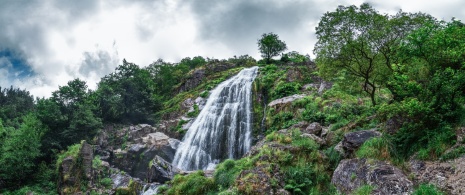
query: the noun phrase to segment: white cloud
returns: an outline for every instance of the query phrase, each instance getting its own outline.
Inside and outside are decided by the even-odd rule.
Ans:
[[[95,87],[100,78],[114,70],[123,58],[142,66],[146,66],[159,58],[169,61],[176,62],[182,58],[200,55],[205,57],[226,58],[236,55],[249,54],[259,59],[259,54],[256,48],[256,41],[262,33],[271,32],[277,33],[287,44],[290,51],[295,50],[305,54],[311,54],[316,41],[314,29],[323,13],[335,10],[338,4],[352,4],[359,5],[365,1],[333,0],[289,0],[285,1],[279,0],[266,1],[262,0],[238,0],[234,1],[202,0],[195,0],[183,2],[174,0],[140,1],[119,0],[109,1],[96,1],[92,0],[70,1],[52,0],[48,1],[30,0],[22,0],[10,1],[0,0],[0,49],[10,49],[22,54],[37,76],[25,79],[6,79],[6,74],[10,74],[6,68],[0,69],[0,83],[1,87],[12,85],[30,90],[33,95],[48,97],[59,85],[63,86],[72,78],[80,78],[87,81],[89,87]],[[459,0],[429,1],[371,1],[370,2],[380,12],[396,13],[399,9],[409,12],[421,12],[429,13],[438,18],[448,20],[453,16],[463,21],[465,14],[462,10],[465,3]]]

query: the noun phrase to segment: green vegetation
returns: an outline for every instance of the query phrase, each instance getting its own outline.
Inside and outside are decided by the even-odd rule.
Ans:
[[[434,185],[430,184],[421,184],[413,193],[413,195],[440,195],[445,194],[443,193],[437,189]]]
[[[279,61],[271,59],[287,49],[286,44],[274,33],[263,34],[257,44],[264,60],[258,61],[247,55],[222,60],[199,57],[185,58],[177,63],[169,63],[159,59],[145,68],[124,60],[114,71],[100,80],[97,89],[91,91],[85,82],[79,79],[72,80],[52,93],[50,98],[34,98],[26,90],[0,87],[0,194],[24,194],[30,191],[36,194],[56,194],[59,166],[67,156],[76,157],[80,149],[81,139],[96,145],[95,137],[104,126],[145,123],[155,124],[160,120],[185,115],[195,118],[201,111],[196,103],[192,112],[182,108],[182,103],[189,98],[208,97],[210,91],[219,84],[246,67],[259,65],[259,74],[253,85],[254,117],[254,136],[261,136],[265,138],[263,145],[248,156],[237,160],[226,160],[218,165],[212,178],[206,177],[204,172],[200,171],[184,176],[178,175],[165,186],[160,188],[160,194],[230,194],[251,193],[264,186],[262,179],[274,190],[285,189],[294,194],[337,194],[330,181],[332,174],[342,157],[334,148],[346,132],[375,128],[382,132],[384,136],[366,141],[355,153],[355,157],[382,160],[401,167],[412,157],[422,160],[438,160],[445,161],[463,156],[465,152],[464,143],[456,143],[456,128],[465,126],[465,24],[458,20],[440,21],[427,14],[399,12],[393,15],[379,13],[368,4],[358,6],[342,6],[323,15],[316,29],[318,41],[315,46],[316,64],[311,61],[309,56],[294,52],[284,53]],[[325,127],[325,143],[318,142],[305,136],[297,125],[318,122]],[[267,106],[271,101],[300,93],[302,98],[289,103]],[[419,185],[414,194],[442,194],[435,186]],[[116,189],[116,194],[134,194],[142,187],[132,181],[128,187]],[[109,189],[112,181],[102,172],[95,183]],[[377,187],[365,185],[357,189],[353,194],[369,194]],[[185,87],[194,74],[202,75],[197,84],[189,88]],[[320,80],[331,81],[331,89],[319,91]],[[79,181],[73,192],[88,189],[86,181]],[[182,125],[187,122],[182,120],[171,130],[183,135]],[[102,169],[102,161],[97,155],[92,164],[94,169]],[[125,149],[130,141],[126,133],[121,139],[121,147]]]

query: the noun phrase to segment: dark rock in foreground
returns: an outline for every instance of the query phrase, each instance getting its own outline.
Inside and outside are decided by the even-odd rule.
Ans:
[[[358,188],[364,185],[370,185],[374,187],[374,194],[387,195],[402,194],[411,194],[413,190],[413,184],[403,173],[400,169],[381,161],[362,159],[347,159],[341,161],[333,174],[332,181],[331,181],[342,194],[349,194]]]

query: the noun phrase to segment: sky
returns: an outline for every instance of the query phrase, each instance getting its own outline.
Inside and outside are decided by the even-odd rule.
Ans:
[[[198,56],[221,59],[248,54],[259,60],[260,56],[257,47],[257,41],[263,33],[273,32],[279,35],[280,39],[286,42],[289,50],[313,56],[312,50],[316,42],[315,27],[323,14],[336,9],[338,5],[359,5],[365,2],[369,3],[381,13],[393,14],[401,9],[406,12],[422,12],[430,14],[436,18],[448,21],[453,17],[465,22],[465,1],[461,0],[392,0],[388,1],[374,0],[363,1],[355,0],[105,0],[0,0],[0,87],[14,87],[28,90],[36,97],[50,97],[52,92],[76,78],[86,81],[89,88],[95,89],[101,77],[110,73],[125,59],[144,67],[160,58],[169,62],[179,62],[182,58]]]

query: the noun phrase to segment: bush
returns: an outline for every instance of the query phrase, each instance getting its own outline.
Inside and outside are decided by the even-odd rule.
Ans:
[[[374,187],[370,185],[365,185],[361,186],[354,191],[353,194],[354,195],[370,195],[371,193],[374,189]]]
[[[215,187],[213,179],[205,177],[203,171],[198,171],[185,176],[177,175],[176,175],[172,181],[170,181],[173,187],[167,190],[166,193],[170,195],[173,194],[173,195],[184,194],[206,194],[210,191],[215,190]]]
[[[271,93],[272,100],[273,99],[277,99],[281,98],[295,94],[299,93],[300,88],[302,87],[299,83],[293,82],[279,82]]]

